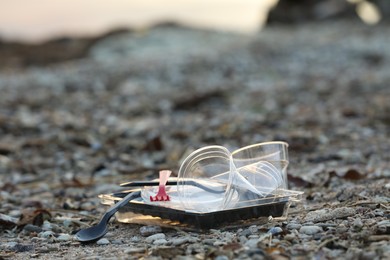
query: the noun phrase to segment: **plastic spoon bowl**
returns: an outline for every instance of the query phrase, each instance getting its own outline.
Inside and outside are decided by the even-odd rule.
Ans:
[[[104,215],[102,217],[97,225],[78,231],[75,236],[76,239],[81,242],[90,242],[95,241],[101,238],[106,234],[108,230],[108,226],[107,225],[112,216],[122,207],[128,203],[130,201],[135,198],[140,196],[140,191],[136,191],[128,194],[121,200],[108,209]]]

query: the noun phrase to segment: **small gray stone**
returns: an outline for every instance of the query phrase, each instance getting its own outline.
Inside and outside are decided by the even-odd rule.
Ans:
[[[0,245],[0,248],[3,250],[9,250],[14,247],[19,243],[15,242],[11,241],[13,242],[8,242]]]
[[[40,253],[46,253],[50,252],[50,251],[47,246],[43,246],[39,248],[36,250],[36,251]]]
[[[38,234],[38,237],[47,239],[49,238],[53,238],[55,237],[55,233],[54,232],[49,230],[50,231],[45,231]]]
[[[275,235],[279,234],[283,232],[283,229],[279,227],[273,227],[266,233],[269,233],[273,235]]]
[[[297,229],[297,230],[301,228],[302,226],[301,224],[295,223],[289,223],[286,227],[288,230]]]
[[[295,234],[288,234],[284,236],[284,239],[288,241],[292,241],[296,238]]]
[[[218,240],[214,242],[213,246],[219,247],[222,246],[226,245],[228,243],[221,241]]]
[[[353,222],[353,227],[358,230],[362,228],[363,227],[363,223],[361,219],[360,218],[356,218]]]
[[[381,221],[377,223],[377,233],[380,234],[390,234],[390,221],[388,220],[383,220],[385,221]]]
[[[153,242],[154,245],[165,245],[169,242],[164,238],[160,239],[158,239]]]
[[[240,235],[239,240],[241,244],[245,244],[248,240],[246,236],[241,236]]]
[[[30,224],[28,224],[24,226],[23,230],[29,233],[36,232],[34,233],[38,233],[42,232],[42,228],[38,226]]]
[[[72,236],[68,234],[61,234],[57,237],[57,241],[65,242],[68,241],[72,240]]]
[[[96,242],[97,245],[106,245],[110,244],[110,241],[108,239],[104,238],[101,239]]]
[[[355,215],[356,211],[354,208],[345,207],[341,207],[333,210],[327,209],[323,209],[309,212],[305,217],[305,221],[319,222],[323,222],[329,220],[343,218],[350,216]]]
[[[42,226],[42,230],[43,230],[47,231],[52,230],[52,225],[49,221],[45,220]]]
[[[114,239],[116,240],[112,240],[111,243],[116,245],[120,245],[124,243],[123,242],[121,239]]]
[[[147,237],[145,240],[147,243],[151,243],[155,241],[155,240],[164,239],[165,239],[166,235],[165,237],[165,234],[161,233],[158,233]]]
[[[247,237],[251,235],[252,235],[252,234],[251,230],[247,229],[246,229],[241,232],[240,233],[241,236],[243,236]]]
[[[17,242],[9,242],[2,245],[1,246],[2,249],[7,251],[20,252],[25,252],[30,251],[34,249],[34,247],[33,245],[29,245],[21,244]]]
[[[216,257],[215,256],[214,260],[228,260],[230,259],[226,256],[224,255],[220,255]]]
[[[72,220],[68,219],[65,219],[63,222],[63,226],[67,228],[69,228],[72,224],[73,223]]]
[[[213,245],[215,243],[216,239],[204,239],[202,242],[207,245]]]
[[[253,225],[249,227],[248,230],[250,230],[252,234],[254,234],[258,232],[258,227],[255,225]]]
[[[317,226],[302,226],[299,231],[300,233],[308,235],[313,235],[315,234],[323,231],[321,227]]]
[[[141,241],[141,238],[138,236],[134,236],[130,238],[130,242],[134,242],[137,243]]]
[[[140,229],[140,234],[145,237],[147,237],[155,234],[163,232],[162,231],[162,230],[160,226],[142,226]]]
[[[245,241],[245,246],[246,246],[253,249],[253,248],[257,248],[258,243],[258,239],[249,239],[246,243]]]
[[[178,237],[180,238],[175,238],[171,240],[173,246],[177,246],[187,243],[189,241],[187,237]]]
[[[127,254],[143,253],[147,250],[144,248],[129,248],[125,250],[124,253]]]

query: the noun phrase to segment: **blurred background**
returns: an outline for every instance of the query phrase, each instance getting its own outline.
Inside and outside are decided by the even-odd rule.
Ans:
[[[129,1],[115,0],[109,2],[101,0],[72,1],[61,1],[39,0],[34,1],[18,0],[2,0],[0,12],[0,36],[5,39],[37,42],[60,36],[95,35],[117,28],[143,28],[155,24],[168,21],[199,27],[244,32],[254,32],[263,26],[269,11],[279,0],[248,0],[244,1],[234,0],[197,1],[193,0],[178,1],[170,0],[159,3],[149,0],[141,1],[133,0]],[[355,10],[356,14],[367,24],[376,24],[381,20],[382,16],[388,14],[389,4],[385,1],[346,0],[336,1],[309,1],[282,1],[279,5],[280,11],[273,19],[285,22],[294,20],[299,21],[310,19],[322,19],[349,14]]]

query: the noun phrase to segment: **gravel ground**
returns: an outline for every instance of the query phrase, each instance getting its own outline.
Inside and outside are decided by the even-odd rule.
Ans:
[[[254,36],[248,36],[171,26],[162,26],[139,32],[124,32],[99,39],[78,59],[37,66],[7,66],[0,73],[0,259],[52,258],[101,259],[127,258],[132,259],[290,259],[390,259],[390,222],[389,218],[390,186],[390,47],[390,27],[385,24],[372,27],[347,21],[334,21],[326,23],[269,27]],[[95,244],[83,245],[73,239],[74,231],[93,224],[107,207],[101,205],[97,195],[117,190],[120,182],[155,178],[159,169],[170,169],[177,173],[180,163],[190,151],[207,145],[218,144],[233,149],[247,145],[272,140],[283,140],[289,143],[290,163],[288,171],[290,189],[304,191],[304,200],[290,209],[286,220],[272,219],[200,232],[176,228],[112,222],[109,233]]]

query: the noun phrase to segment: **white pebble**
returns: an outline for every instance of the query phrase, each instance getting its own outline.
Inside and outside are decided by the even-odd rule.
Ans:
[[[98,246],[99,245],[105,245],[110,244],[110,241],[108,239],[104,238],[101,239],[96,242]]]
[[[42,238],[49,238],[54,237],[54,232],[52,231],[46,231],[39,233],[39,234],[38,236]]]
[[[60,234],[60,236],[56,239],[59,241],[68,241],[72,240],[72,236],[68,234]]]
[[[158,239],[153,242],[154,245],[164,245],[168,243],[168,241],[166,239],[162,238],[163,239]]]

